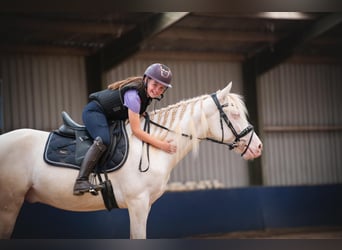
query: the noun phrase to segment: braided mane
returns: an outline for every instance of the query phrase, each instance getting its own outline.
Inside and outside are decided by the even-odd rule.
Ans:
[[[187,139],[192,145],[194,155],[198,152],[198,141],[197,139],[199,130],[199,126],[201,124],[202,130],[206,130],[208,125],[207,121],[203,112],[202,107],[203,100],[207,99],[209,95],[200,96],[181,101],[175,104],[172,104],[166,107],[153,111],[149,113],[150,119],[159,124],[175,132],[176,136],[175,140],[179,143],[184,138],[181,134],[186,134],[192,136],[192,140]],[[169,132],[167,130],[154,126],[151,129],[151,134],[160,138],[161,139],[165,139]]]
[[[194,155],[198,152],[198,144],[199,140],[196,139],[201,132],[208,131],[209,125],[203,109],[203,101],[211,97],[207,94],[206,94],[201,96],[196,97],[185,100],[179,102],[157,110],[149,112],[150,118],[152,121],[175,132],[175,139],[179,144],[182,139],[184,144],[184,138],[181,134],[191,135],[194,140],[186,140],[191,141]],[[242,96],[230,92],[226,97],[224,102],[228,102],[238,110],[243,119],[247,119],[247,110],[243,100]],[[151,134],[163,140],[168,136],[169,131],[160,127],[151,125]]]

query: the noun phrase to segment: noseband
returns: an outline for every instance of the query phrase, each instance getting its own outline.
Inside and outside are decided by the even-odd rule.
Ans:
[[[246,153],[251,143],[254,132],[254,127],[250,124],[238,134],[227,116],[223,110],[223,107],[229,106],[226,104],[221,105],[218,100],[216,93],[212,93],[211,96],[216,106],[220,113],[220,122],[222,134],[221,141],[219,141],[215,139],[210,138],[206,138],[206,140],[212,141],[216,143],[227,145],[229,148],[231,150],[237,147],[238,147],[238,143],[242,137],[243,137],[249,133],[252,132],[251,136],[245,149],[241,154],[241,157]],[[224,137],[223,120],[225,123],[229,128],[232,132],[235,137],[235,140],[231,143],[224,143]]]
[[[228,146],[230,150],[234,149],[234,148],[238,147],[238,143],[242,137],[246,136],[248,133],[252,132],[251,136],[245,149],[241,154],[241,157],[246,153],[251,143],[254,132],[254,127],[250,124],[243,130],[238,134],[227,116],[223,110],[224,107],[228,106],[228,104],[225,104],[221,105],[218,100],[217,97],[216,93],[212,93],[211,96],[215,104],[220,113],[220,122],[222,134],[221,141],[219,141],[215,139],[206,137],[207,138],[198,138],[196,139],[203,140],[207,140]],[[227,125],[234,135],[235,136],[235,140],[231,143],[225,143],[224,140],[224,136],[223,121],[224,121],[226,125]],[[170,132],[175,132],[171,130],[157,123],[156,123],[149,119],[149,117],[148,113],[145,113],[146,124],[144,125],[151,123],[154,125],[166,130]],[[192,135],[190,135],[182,133],[181,135],[188,138],[193,139]]]

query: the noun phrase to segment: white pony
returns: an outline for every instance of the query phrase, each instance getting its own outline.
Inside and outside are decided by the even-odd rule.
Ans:
[[[260,156],[262,151],[262,143],[249,124],[246,118],[246,108],[239,95],[230,93],[231,83],[222,90],[218,90],[214,95],[205,95],[184,101],[150,113],[150,117],[153,122],[150,133],[161,139],[173,139],[178,149],[176,154],[168,154],[150,146],[150,158],[149,169],[145,172],[139,171],[138,167],[141,156],[144,155],[143,166],[147,167],[146,150],[142,148],[142,143],[131,134],[130,126],[126,125],[129,141],[129,153],[126,163],[118,170],[107,174],[113,186],[115,198],[119,207],[128,209],[130,221],[130,239],[146,238],[146,228],[148,215],[152,204],[164,193],[172,170],[183,157],[192,150],[197,148],[198,142],[205,138],[221,143],[228,143],[235,152],[242,154],[246,161]],[[0,135],[0,239],[10,238],[20,209],[24,201],[44,203],[60,209],[72,211],[90,211],[106,209],[101,195],[95,196],[87,194],[80,196],[73,196],[73,187],[78,171],[73,169],[51,166],[43,160],[43,151],[50,132],[29,129],[19,129]],[[141,118],[142,127],[145,120]],[[214,102],[216,95],[218,102]]]

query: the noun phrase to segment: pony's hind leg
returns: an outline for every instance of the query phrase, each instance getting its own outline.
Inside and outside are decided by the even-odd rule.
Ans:
[[[0,239],[10,239],[12,235],[12,234],[16,221],[18,215],[24,200],[24,198],[20,199],[13,199],[13,197],[6,197],[8,198],[2,197],[5,195],[0,195]]]

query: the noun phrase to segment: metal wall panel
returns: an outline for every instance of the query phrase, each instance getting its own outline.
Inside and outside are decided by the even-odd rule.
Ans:
[[[172,83],[174,87],[168,90],[164,98],[161,102],[156,104],[154,108],[158,109],[185,99],[187,99],[208,93],[208,94],[223,88],[231,81],[233,81],[233,86],[232,91],[236,93],[242,93],[241,77],[241,66],[239,63],[223,62],[213,62],[181,60],[164,60],[161,62],[166,64],[172,69],[173,75]],[[247,163],[238,155],[229,151],[227,147],[209,142],[202,142],[197,156],[194,157],[191,153],[184,158],[171,174],[170,182],[183,182],[191,181],[198,182],[204,180],[216,180],[228,187],[248,186],[248,180]],[[104,77],[107,84],[114,81],[134,75],[142,75],[146,67],[155,61],[133,58],[108,72]]]
[[[342,119],[341,113],[342,99],[340,95],[342,91],[342,65],[319,65],[283,64],[258,78],[258,93],[261,135],[264,145],[264,152],[262,158],[263,176],[265,185],[292,185],[342,183],[342,133],[341,129]],[[50,131],[61,124],[60,111],[67,110],[75,120],[80,123],[82,110],[87,101],[84,58],[76,56],[61,56],[9,55],[0,57],[0,66],[2,109],[2,125],[4,132],[18,128],[27,127]],[[173,82],[174,88],[170,89],[163,100],[151,107],[157,109],[184,99],[212,92],[224,87],[229,81],[233,80],[233,92],[242,93],[240,64],[222,61],[204,61],[176,60],[163,60],[162,62],[170,66],[174,74]],[[202,142],[197,156],[193,157],[191,153],[174,169],[170,182],[178,182],[209,180],[217,180],[227,187],[248,186],[248,175],[246,162],[223,146],[207,142]],[[104,74],[104,88],[108,83],[134,75],[141,75],[149,64],[154,61],[133,58]]]
[[[32,128],[50,131],[57,128],[61,123],[61,111],[66,110],[77,122],[81,123],[81,114],[83,107],[87,101],[87,91],[86,87],[84,58],[77,56],[47,56],[25,55],[11,55],[7,56],[2,56],[0,60],[1,64],[1,68],[3,104],[3,120],[4,132],[19,128]]]
[[[342,132],[341,128],[342,122],[341,110],[342,104],[342,65],[329,65],[309,64],[305,65],[297,64],[284,64],[259,77],[258,86],[259,105],[261,129],[263,126],[264,152],[262,157],[263,177],[266,185],[290,185],[342,183]]]

